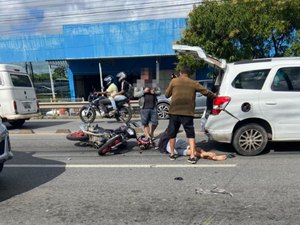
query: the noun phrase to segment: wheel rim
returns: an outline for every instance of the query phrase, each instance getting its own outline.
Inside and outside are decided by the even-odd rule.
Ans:
[[[91,119],[92,113],[89,109],[86,109],[81,111],[81,115],[84,121],[89,121],[90,117]]]
[[[247,152],[251,152],[256,150],[260,148],[264,142],[262,133],[255,129],[250,129],[243,132],[239,139],[239,144],[242,149]]]
[[[158,116],[161,118],[166,118],[168,117],[169,107],[165,104],[161,104],[160,105],[159,104],[157,108]]]

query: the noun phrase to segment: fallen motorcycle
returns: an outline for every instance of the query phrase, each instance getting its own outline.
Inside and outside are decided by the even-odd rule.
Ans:
[[[139,127],[138,123],[132,122],[128,122],[123,124],[119,128],[112,130],[114,129],[105,129],[99,126],[98,124],[94,125],[88,124],[84,124],[80,126],[80,131],[68,134],[66,138],[72,141],[78,141],[86,143],[96,148],[99,155],[102,156],[109,152],[114,153],[120,153],[127,145],[127,141],[132,138],[135,138],[140,149],[143,150],[150,148],[150,141],[143,135],[137,137],[137,134],[135,128]]]
[[[82,107],[79,112],[79,116],[82,122],[87,123],[91,123],[95,120],[97,113],[97,111],[101,118],[114,118],[118,121],[122,120],[125,123],[130,121],[132,117],[132,110],[130,102],[130,100],[126,98],[126,99],[120,101],[116,101],[117,111],[116,113],[111,113],[113,110],[113,108],[110,101],[107,97],[103,96],[98,96],[97,94],[91,93],[90,94],[88,98],[89,104]]]

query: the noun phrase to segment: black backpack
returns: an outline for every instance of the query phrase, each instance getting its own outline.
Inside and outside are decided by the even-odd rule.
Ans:
[[[126,86],[128,87],[124,88],[125,92],[124,94],[128,99],[132,99],[134,96],[134,89],[133,85],[126,81],[124,81],[124,86],[126,83]]]
[[[167,153],[167,150],[166,149],[169,141],[169,137],[167,131],[165,131],[159,135],[160,139],[159,137],[158,148],[159,152],[163,153]]]

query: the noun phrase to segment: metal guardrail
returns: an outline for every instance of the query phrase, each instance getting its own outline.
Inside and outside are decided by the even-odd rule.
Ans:
[[[77,109],[82,107],[83,106],[88,104],[90,102],[86,101],[82,101],[80,102],[39,102],[39,105],[40,109],[62,109],[60,108],[69,109],[73,109],[77,108]],[[134,108],[138,107],[138,102],[137,100],[133,100],[131,101],[130,102],[132,107]]]

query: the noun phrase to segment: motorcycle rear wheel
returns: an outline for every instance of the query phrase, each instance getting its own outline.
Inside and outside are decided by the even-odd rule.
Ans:
[[[84,106],[80,109],[79,116],[82,122],[86,123],[90,123],[94,122],[94,121],[96,117],[96,112],[94,108],[88,106]]]
[[[132,117],[132,111],[130,106],[123,106],[123,107],[119,109],[118,114],[116,116],[116,120],[119,121],[121,120],[122,121],[126,123],[130,121]]]

